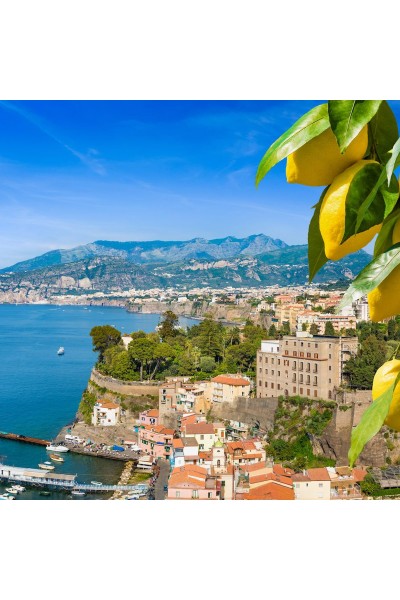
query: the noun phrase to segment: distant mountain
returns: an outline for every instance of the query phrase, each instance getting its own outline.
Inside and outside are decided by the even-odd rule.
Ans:
[[[82,260],[98,257],[119,258],[136,264],[163,263],[173,263],[191,259],[201,259],[205,260],[226,259],[242,256],[252,256],[280,249],[286,248],[287,244],[281,240],[272,238],[263,234],[259,234],[243,238],[228,237],[210,240],[198,238],[187,241],[176,241],[118,242],[101,240],[68,250],[54,250],[32,259],[17,263],[9,267],[0,270],[0,273],[13,272],[23,272],[76,262]]]
[[[307,245],[284,248],[255,257],[247,256],[232,259],[204,260],[193,259],[167,264],[161,262],[139,266],[128,260],[114,257],[101,257],[89,258],[62,265],[55,265],[31,271],[0,274],[0,302],[38,301],[55,297],[60,294],[71,294],[76,295],[99,292],[123,292],[134,288],[139,289],[159,288],[185,286],[190,287],[259,287],[275,285],[305,285],[308,281]],[[322,268],[315,279],[316,283],[334,282],[340,280],[351,280],[370,260],[371,256],[362,250],[337,262],[330,262]]]

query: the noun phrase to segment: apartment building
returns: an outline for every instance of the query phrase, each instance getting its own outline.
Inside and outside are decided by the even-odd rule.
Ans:
[[[251,384],[249,379],[240,375],[232,375],[219,375],[211,379],[212,391],[212,402],[216,403],[227,402],[234,402],[235,399],[239,397],[249,397],[251,388]]]
[[[345,363],[349,358],[357,353],[358,343],[357,337],[342,337],[312,336],[305,334],[296,336],[284,336],[282,340],[267,340],[261,342],[261,348],[257,353],[257,397],[277,397],[281,395],[289,396],[298,395],[310,398],[316,398],[328,400],[333,398],[334,389],[342,384],[343,376],[343,368]]]

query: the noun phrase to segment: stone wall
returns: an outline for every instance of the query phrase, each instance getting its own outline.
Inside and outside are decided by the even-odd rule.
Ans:
[[[213,419],[233,420],[242,422],[250,425],[254,425],[255,421],[259,421],[261,430],[268,431],[273,428],[275,414],[278,404],[278,398],[247,398],[237,397],[234,402],[214,403],[212,407],[211,415]]]
[[[136,396],[143,396],[150,395],[158,397],[159,382],[155,382],[125,381],[106,376],[100,373],[94,368],[91,373],[90,379],[95,382],[98,386],[107,388],[107,389],[120,394]]]

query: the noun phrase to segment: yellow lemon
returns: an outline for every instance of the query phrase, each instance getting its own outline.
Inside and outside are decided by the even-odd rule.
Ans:
[[[340,153],[339,146],[331,128],[328,129],[318,136],[310,141],[287,157],[286,176],[288,183],[297,183],[312,186],[325,186],[331,184],[334,178],[350,166],[363,158],[368,146],[368,129],[366,125],[351,143],[343,154]]]
[[[394,359],[383,364],[377,371],[374,377],[372,389],[372,397],[374,401],[381,396],[394,382],[400,370],[400,360]],[[389,411],[384,423],[388,426],[397,431],[400,431],[400,381],[395,388]]]
[[[324,242],[326,258],[333,260],[338,260],[346,255],[354,252],[362,248],[371,241],[375,234],[379,232],[381,224],[375,226],[366,231],[354,235],[341,244],[345,229],[345,219],[346,197],[351,183],[357,172],[367,164],[379,164],[375,161],[369,160],[361,160],[346,170],[335,178],[324,197],[320,211],[319,221],[320,231]]]
[[[371,321],[379,321],[400,314],[400,266],[397,266],[380,285],[368,294],[368,301]],[[392,244],[400,243],[400,219],[398,219],[394,227],[392,235]]]

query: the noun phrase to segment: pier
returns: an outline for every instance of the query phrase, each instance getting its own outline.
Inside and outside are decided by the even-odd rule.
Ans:
[[[44,446],[48,446],[51,442],[47,440],[43,440],[38,438],[30,437],[24,435],[4,432],[0,432],[0,438],[32,444]]]
[[[81,491],[89,493],[102,493],[119,491],[137,493],[142,495],[148,492],[149,486],[145,484],[127,485],[91,484],[76,482],[76,475],[64,474],[57,474],[52,472],[35,469],[16,467],[0,464],[0,481],[10,482],[16,484],[21,484],[25,486],[41,488],[56,491]]]

